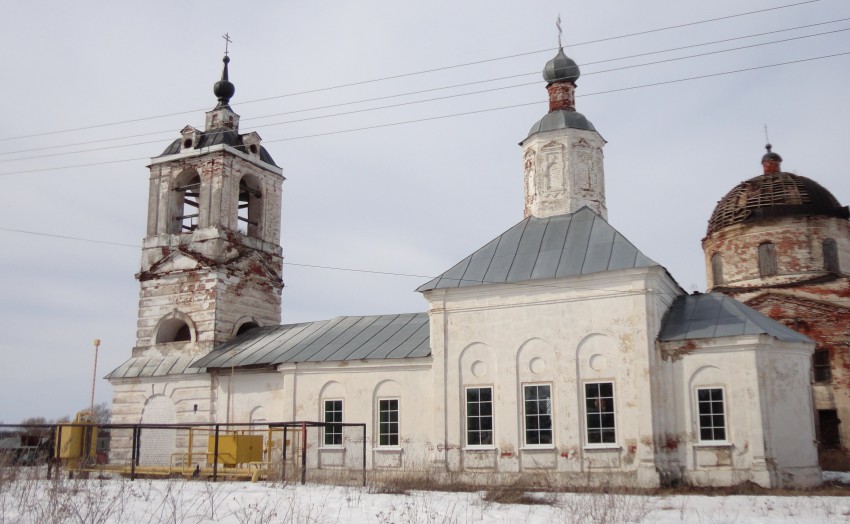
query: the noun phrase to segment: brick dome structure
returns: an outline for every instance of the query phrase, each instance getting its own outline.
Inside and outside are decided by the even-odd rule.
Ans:
[[[813,180],[794,174],[780,171],[781,158],[778,154],[771,152],[768,144],[768,152],[762,160],[765,170],[763,174],[740,183],[719,201],[708,221],[707,236],[735,224],[758,222],[764,220],[795,216],[823,216],[850,219],[850,211],[847,206],[842,206],[828,190]]]

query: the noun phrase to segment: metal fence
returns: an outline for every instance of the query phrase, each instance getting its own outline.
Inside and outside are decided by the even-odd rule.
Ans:
[[[287,482],[314,480],[356,481],[365,484],[366,456],[365,424],[299,421],[227,424],[99,424],[79,422],[50,425],[0,425],[0,461],[7,466],[26,466],[46,464],[48,477],[59,467],[73,472],[112,471],[129,476],[202,478],[214,481],[221,479],[281,480]]]

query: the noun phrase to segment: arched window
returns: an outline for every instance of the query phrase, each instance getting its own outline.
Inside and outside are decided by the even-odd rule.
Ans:
[[[723,275],[722,258],[720,253],[714,253],[711,258],[711,266],[713,286],[723,284]]]
[[[190,233],[198,227],[200,215],[200,199],[201,181],[197,172],[192,169],[188,169],[175,178],[171,208],[172,220],[168,232],[173,234]]]
[[[777,268],[775,246],[772,242],[764,242],[758,246],[758,253],[759,273],[761,277],[773,276],[777,274]]]
[[[237,331],[236,336],[242,335],[242,334],[252,330],[260,326],[257,323],[253,322],[246,322],[239,327]]]
[[[837,248],[835,240],[827,237],[823,242],[822,246],[824,263],[824,269],[829,272],[837,273],[840,271]]]
[[[259,179],[251,175],[244,175],[240,181],[239,186],[237,217],[238,230],[252,237],[259,237],[261,233],[262,221],[262,198],[261,185]]]
[[[185,342],[191,340],[191,332],[187,323],[178,318],[170,318],[161,323],[157,331],[156,338],[156,343]]]

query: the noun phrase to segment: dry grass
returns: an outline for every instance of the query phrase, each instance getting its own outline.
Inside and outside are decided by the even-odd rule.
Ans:
[[[836,471],[845,472],[850,471],[850,453],[844,450],[836,449],[827,449],[819,451],[819,464],[824,471]]]

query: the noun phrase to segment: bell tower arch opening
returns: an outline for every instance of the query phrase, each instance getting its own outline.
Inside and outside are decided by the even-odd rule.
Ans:
[[[200,204],[201,180],[197,170],[189,168],[183,171],[175,177],[172,190],[170,209],[171,220],[168,229],[168,233],[172,234],[191,233],[200,226]]]
[[[246,174],[240,179],[238,190],[237,223],[238,230],[244,234],[253,237],[262,237],[263,207],[263,196],[260,179],[254,175]]]

